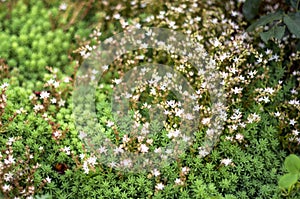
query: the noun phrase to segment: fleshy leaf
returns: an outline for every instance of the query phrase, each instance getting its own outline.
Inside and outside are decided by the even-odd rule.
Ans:
[[[285,166],[288,171],[288,172],[296,174],[299,174],[300,172],[300,158],[297,156],[293,154],[292,154],[290,155],[286,158],[286,159],[284,163]]]
[[[297,174],[289,173],[287,174],[283,175],[285,176],[280,177],[279,181],[278,185],[279,183],[279,187],[287,189],[289,188],[297,182]]]

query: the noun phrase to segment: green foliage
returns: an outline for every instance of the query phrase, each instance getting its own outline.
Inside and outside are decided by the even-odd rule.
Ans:
[[[250,37],[243,33],[245,22],[238,16],[227,17],[232,10],[238,11],[240,1],[193,1],[158,1],[153,4],[146,2],[124,1],[76,1],[66,0],[64,5],[61,1],[20,0],[0,2],[0,164],[0,197],[8,198],[33,196],[39,198],[178,198],[182,199],[195,198],[211,199],[266,198],[278,199],[288,197],[299,198],[300,159],[295,155],[288,156],[283,167],[282,163],[287,154],[299,153],[298,134],[294,132],[299,128],[299,124],[290,124],[291,119],[299,120],[299,106],[290,104],[291,100],[297,101],[299,97],[299,81],[298,68],[300,56],[291,52],[290,44],[294,44],[293,38],[285,38],[288,31],[299,38],[299,1],[289,0],[295,12],[278,11],[261,17],[249,27],[248,31],[253,32],[257,27],[268,26],[267,31],[259,34],[266,45],[261,45],[256,34]],[[142,116],[149,120],[147,111],[141,108],[145,102],[150,103],[155,98],[145,91],[140,95],[138,103],[131,102],[132,110],[126,115],[115,114],[111,105],[111,97],[115,88],[111,81],[132,69],[133,63],[138,65],[149,62],[171,64],[196,88],[203,115],[207,114],[210,101],[202,79],[188,63],[181,64],[179,57],[159,50],[137,50],[126,54],[111,64],[99,83],[95,87],[94,95],[85,90],[82,95],[74,96],[74,84],[78,77],[76,73],[86,53],[106,38],[116,33],[128,30],[128,26],[138,26],[169,28],[175,21],[174,30],[185,32],[206,48],[208,54],[214,58],[215,65],[223,76],[227,101],[226,114],[227,119],[220,137],[207,155],[201,158],[199,148],[201,147],[208,128],[200,125],[190,146],[173,161],[169,162],[160,169],[158,174],[153,171],[123,172],[109,165],[106,154],[94,154],[90,146],[79,138],[92,127],[94,131],[93,138],[97,141],[107,138],[117,145],[123,144],[125,150],[136,151],[141,143],[135,138],[125,145],[122,139],[130,133],[135,111],[139,109]],[[149,145],[150,152],[171,142],[167,135],[168,131],[157,122],[152,122],[149,128],[154,132],[146,138],[153,139]],[[243,12],[247,20],[251,21],[261,14],[260,0],[251,1],[247,0],[243,5]],[[20,163],[7,166],[8,152]],[[167,124],[180,125],[180,117],[166,120]],[[97,155],[97,161],[95,165],[89,163],[89,158]],[[267,42],[274,38],[278,40],[285,39],[286,43]],[[156,99],[162,100],[171,100],[173,96],[167,95]],[[83,106],[74,106],[74,100],[80,102]],[[11,138],[17,138],[11,146],[9,143]],[[80,130],[77,122],[85,123]],[[289,172],[279,179],[285,169]],[[42,99],[41,92],[49,96]],[[83,120],[92,116],[96,120]],[[9,176],[11,172],[14,176],[12,181]],[[83,103],[91,100],[94,104]],[[90,114],[95,107],[95,115]],[[21,193],[20,189],[26,189],[25,193]],[[112,126],[107,124],[113,122],[117,123]],[[159,183],[164,186],[156,188]],[[31,169],[38,164],[39,168]],[[33,193],[27,190],[34,188]],[[11,187],[3,187],[8,183]]]
[[[280,11],[276,11],[278,12],[268,14],[261,17],[247,28],[247,31],[250,32],[254,31],[256,27],[263,26],[274,21],[281,20],[283,16],[283,13]]]
[[[295,9],[298,10],[300,5],[300,3],[299,5],[300,1],[298,0],[288,0],[289,4]]]
[[[279,184],[279,187],[288,191],[285,191],[287,195],[290,195],[293,190],[294,189],[298,190],[300,185],[300,158],[297,156],[293,154],[290,154],[285,160],[284,165],[288,173],[280,177],[278,184]]]
[[[269,30],[265,32],[260,33],[260,35],[263,41],[266,43],[272,38],[275,38],[279,40],[284,36],[285,31],[285,27],[283,26],[275,26],[273,27]]]
[[[283,20],[286,25],[291,33],[295,35],[298,38],[300,38],[300,12],[296,12],[298,13],[291,13],[287,15],[284,16]]]
[[[270,27],[271,26],[270,30],[260,33],[260,36],[262,40],[266,43],[272,38],[277,38],[275,39],[281,40],[284,35],[285,31],[285,27],[287,27],[290,33],[296,36],[296,38],[300,39],[300,12],[298,11],[299,1],[296,2],[292,0],[291,3],[290,1],[292,7],[296,8],[296,12],[293,12],[285,13],[281,10],[271,13],[262,16],[248,27],[247,30],[249,32],[253,32],[256,28],[262,26],[266,26],[268,23]],[[246,19],[251,20],[255,18],[255,17],[258,13],[259,3],[261,2],[254,2],[249,0],[247,0],[243,6],[243,13],[246,18]]]

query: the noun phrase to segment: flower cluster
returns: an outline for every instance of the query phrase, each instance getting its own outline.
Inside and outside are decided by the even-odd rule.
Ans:
[[[3,194],[4,192],[4,197],[9,198],[14,197],[14,199],[20,198],[20,197],[28,199],[32,198],[34,194],[40,190],[49,182],[49,178],[45,178],[39,185],[40,186],[35,186],[34,175],[37,170],[40,166],[39,164],[32,165],[31,162],[35,154],[30,153],[30,149],[27,145],[25,152],[25,154],[19,157],[13,148],[15,143],[22,139],[21,137],[10,137],[6,143],[6,150],[0,152],[0,189]]]

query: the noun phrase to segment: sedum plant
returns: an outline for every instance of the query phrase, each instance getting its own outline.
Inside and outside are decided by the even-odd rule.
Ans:
[[[258,31],[250,35],[245,31],[247,25],[240,10],[250,4],[242,1],[171,1],[157,2],[132,0],[128,1],[45,1],[21,0],[19,1],[1,1],[0,6],[0,147],[0,184],[1,196],[7,198],[192,198],[274,198],[299,197],[296,187],[300,184],[295,181],[298,160],[295,155],[288,156],[284,168],[281,163],[288,154],[299,154],[300,137],[299,132],[299,62],[300,54],[293,48],[295,38],[281,34],[283,30],[274,28],[268,34],[275,35],[271,42],[261,43]],[[74,106],[74,93],[75,83],[79,78],[77,72],[83,62],[101,42],[116,33],[144,27],[154,27],[165,28],[183,32],[202,46],[213,60],[213,64],[222,78],[226,98],[225,121],[224,127],[214,146],[208,149],[202,145],[205,135],[215,135],[208,129],[212,122],[208,118],[211,112],[209,90],[205,88],[205,78],[196,72],[190,63],[185,63],[181,56],[160,50],[145,48],[126,53],[109,65],[103,67],[104,73],[100,82],[95,85],[95,96],[89,95],[75,96],[77,100],[95,100],[95,118],[99,121],[88,121],[87,125],[92,126],[101,132],[96,139],[100,139],[104,135],[117,146],[117,153],[134,152],[138,154],[145,154],[154,151],[163,156],[158,148],[167,145],[183,134],[177,128],[185,115],[181,112],[179,100],[169,93],[160,91],[163,86],[155,83],[140,84],[131,99],[129,113],[124,115],[115,114],[111,106],[113,93],[123,84],[121,80],[128,71],[140,64],[171,64],[177,72],[187,80],[197,92],[191,97],[197,100],[198,105],[193,107],[202,118],[193,134],[194,138],[184,152],[175,159],[159,168],[153,168],[137,173],[119,171],[113,159],[107,163],[107,149],[99,146],[97,151],[92,151],[83,139],[88,132],[85,128],[79,130],[73,112],[89,118],[89,106],[81,107]],[[160,104],[167,116],[165,123],[148,125],[148,120],[152,118],[150,108],[156,103]],[[149,129],[156,133],[146,136],[130,133],[129,128],[130,123],[138,123],[145,133]],[[264,8],[267,12],[276,10],[276,2]],[[155,71],[153,79],[163,77],[159,72]],[[278,179],[286,169],[290,172],[279,180],[278,188]],[[90,78],[100,71],[91,71]],[[280,17],[293,16],[287,12]],[[295,19],[298,11],[293,10]]]

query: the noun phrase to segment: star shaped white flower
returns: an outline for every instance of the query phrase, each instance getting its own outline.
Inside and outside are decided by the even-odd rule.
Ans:
[[[10,85],[6,82],[1,85],[1,89],[2,89],[6,88]]]
[[[280,116],[280,112],[278,112],[274,113],[275,116],[278,117]]]
[[[47,177],[46,180],[48,183],[51,183],[51,178],[49,177]]]
[[[11,187],[10,185],[6,184],[3,186],[2,185],[2,189],[5,193],[6,192],[10,191]]]
[[[226,158],[227,159],[222,159],[221,162],[221,164],[224,164],[226,166],[230,165],[232,163],[232,159]]]
[[[65,105],[65,100],[63,100],[61,99],[58,103],[59,107],[61,107]]]
[[[155,168],[152,172],[152,174],[156,177],[160,175],[160,171],[156,169]]]
[[[160,183],[156,184],[155,188],[158,190],[163,190],[164,188],[164,184]]]
[[[141,152],[143,153],[147,153],[149,149],[145,144],[141,144],[140,149]]]
[[[293,119],[291,119],[289,123],[289,124],[293,126],[298,122]]]
[[[42,99],[46,99],[49,98],[50,95],[51,94],[46,91],[42,91],[40,95],[41,100]]]

